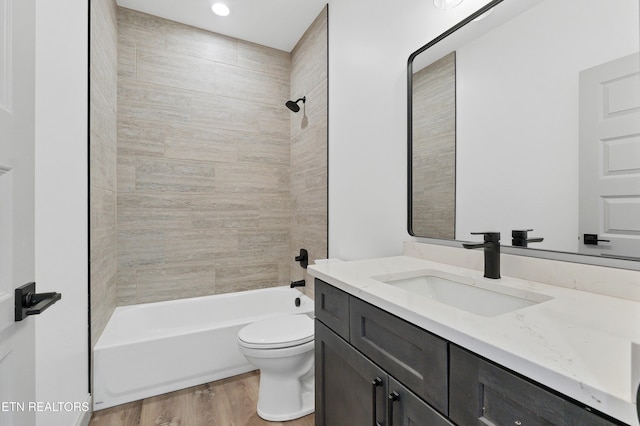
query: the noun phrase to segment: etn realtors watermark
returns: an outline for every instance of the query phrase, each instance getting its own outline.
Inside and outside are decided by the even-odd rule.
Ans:
[[[84,412],[89,411],[90,407],[88,402],[50,402],[30,401],[26,402],[8,401],[2,401],[0,404],[0,412],[76,412],[80,411]]]

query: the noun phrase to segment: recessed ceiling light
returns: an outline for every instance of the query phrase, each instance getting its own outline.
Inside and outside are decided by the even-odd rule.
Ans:
[[[225,5],[221,3],[214,3],[211,8],[213,12],[217,15],[221,16],[225,16],[229,15],[230,11],[228,7]]]
[[[437,8],[445,10],[454,8],[455,7],[461,4],[463,0],[434,0],[434,6]]]

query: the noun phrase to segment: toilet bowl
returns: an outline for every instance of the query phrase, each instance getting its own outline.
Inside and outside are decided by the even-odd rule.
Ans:
[[[314,411],[314,322],[308,315],[287,315],[256,322],[248,325],[241,329],[238,334],[239,349],[251,364],[260,370],[259,394],[257,412],[261,418],[271,421],[287,421],[304,416]]]

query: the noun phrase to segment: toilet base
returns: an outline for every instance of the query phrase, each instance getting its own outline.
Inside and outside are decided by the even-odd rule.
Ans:
[[[309,357],[304,364],[307,372],[303,377],[291,377],[288,374],[286,377],[281,374],[261,371],[257,409],[257,413],[262,419],[270,421],[286,421],[296,419],[307,415],[314,412],[315,406],[315,372],[313,366],[313,357]]]
[[[267,320],[249,325],[242,329],[238,335],[238,339],[240,351],[252,365],[260,370],[259,395],[257,405],[257,414],[263,419],[270,421],[287,421],[302,417],[313,412],[315,407],[315,387],[313,321],[306,315],[293,315],[288,317],[278,318],[277,324],[269,324]],[[258,331],[268,334],[273,341],[273,330],[286,327],[290,322],[303,330],[301,335],[290,341],[278,342],[274,341],[271,347],[260,347],[261,338],[251,334]],[[287,347],[286,342],[293,344]]]
[[[296,419],[303,417],[312,413],[315,411],[314,392],[310,391],[302,394],[302,408],[298,411],[290,413],[282,414],[275,414],[263,411],[258,404],[257,412],[258,416],[263,419],[269,421],[287,421]]]

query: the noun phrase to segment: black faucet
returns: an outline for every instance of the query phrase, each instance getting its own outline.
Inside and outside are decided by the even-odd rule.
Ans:
[[[494,279],[499,279],[500,277],[500,232],[472,232],[471,235],[484,235],[484,243],[463,243],[463,247],[467,249],[484,248],[484,277]]]
[[[291,281],[290,288],[299,287],[306,286],[306,282],[303,278],[303,280],[295,281]]]
[[[528,247],[528,243],[537,242],[542,242],[544,238],[529,238],[527,233],[533,231],[533,229],[527,229],[525,230],[512,230],[512,246],[517,247]]]

